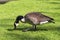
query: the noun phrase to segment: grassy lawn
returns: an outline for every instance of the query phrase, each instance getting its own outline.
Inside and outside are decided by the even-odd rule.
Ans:
[[[60,18],[59,20],[60,16],[60,0],[19,0],[15,1],[11,1],[5,4],[0,4],[0,40],[60,40]],[[19,15],[23,15],[23,17],[26,13],[30,13],[28,12],[42,12],[42,13],[51,17],[54,18],[56,23],[54,24],[52,23],[40,25],[37,25],[37,29],[39,30],[35,31],[31,31],[23,32],[21,31],[25,28],[31,27],[31,25],[29,24],[25,24],[20,22],[20,24],[17,28],[17,30],[12,30],[13,28],[13,24],[15,20],[15,18]],[[47,30],[44,30],[45,28]],[[41,30],[42,28],[43,30]]]

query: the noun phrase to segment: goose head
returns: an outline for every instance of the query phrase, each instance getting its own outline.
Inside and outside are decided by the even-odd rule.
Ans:
[[[15,22],[14,21],[14,25],[15,29],[14,27],[15,30],[17,25],[18,26],[19,25],[19,21],[24,22],[25,22],[25,21],[24,17],[20,15],[21,16],[17,16]]]

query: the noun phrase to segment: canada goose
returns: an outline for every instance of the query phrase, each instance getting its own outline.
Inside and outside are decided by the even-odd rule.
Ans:
[[[44,15],[40,12],[32,12],[27,14],[23,17],[24,16],[17,16],[17,17],[14,23],[14,28],[15,30],[17,25],[18,26],[19,21],[23,22],[24,23],[28,23],[32,25],[33,25],[33,26],[36,31],[36,25],[41,24],[47,23],[50,22],[54,23],[54,19]]]

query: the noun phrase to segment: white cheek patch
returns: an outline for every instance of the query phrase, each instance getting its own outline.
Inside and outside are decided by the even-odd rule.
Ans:
[[[25,18],[22,18],[21,21],[24,22],[25,22]]]
[[[45,22],[40,22],[40,24],[43,24],[49,22],[47,21],[43,21]]]
[[[20,24],[16,23],[14,24],[17,26]]]

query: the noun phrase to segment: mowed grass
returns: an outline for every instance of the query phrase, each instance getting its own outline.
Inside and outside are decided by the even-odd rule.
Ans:
[[[19,0],[15,1],[11,1],[5,4],[0,4],[0,40],[60,40],[60,1],[58,0]],[[18,15],[23,15],[23,16],[28,13],[30,12],[42,12],[42,13],[55,19],[55,24],[51,23],[41,25],[37,25],[37,31],[32,31],[22,32],[22,30],[26,28],[31,27],[31,25],[26,23],[26,24],[20,22],[20,24],[17,28],[17,30],[13,30],[14,26],[13,28],[13,24],[15,20]]]

